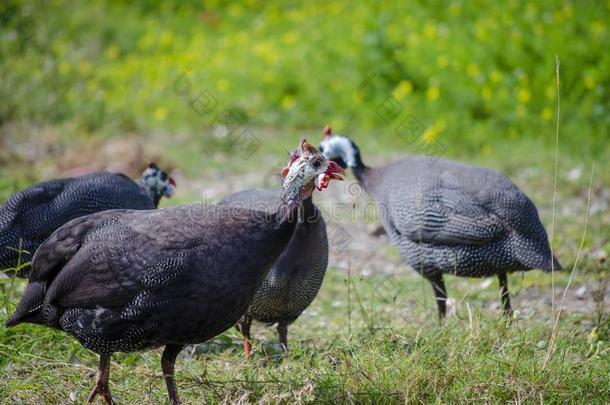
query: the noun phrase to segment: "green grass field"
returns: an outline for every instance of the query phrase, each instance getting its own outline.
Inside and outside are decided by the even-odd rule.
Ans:
[[[314,304],[291,328],[292,352],[283,360],[276,346],[260,343],[254,358],[243,359],[236,331],[178,360],[177,380],[186,403],[318,403],[477,402],[549,402],[606,403],[610,397],[608,378],[609,348],[606,340],[590,334],[596,313],[563,316],[559,326],[554,354],[544,368],[552,326],[549,308],[538,308],[526,319],[517,320],[508,328],[497,310],[477,308],[480,304],[497,298],[493,288],[480,292],[467,283],[451,283],[450,293],[456,297],[465,292],[470,309],[462,302],[457,314],[440,327],[435,320],[432,299],[422,300],[423,292],[428,296],[428,286],[413,277],[402,279],[397,297],[376,296],[374,288],[384,281],[379,276],[353,280],[350,318],[345,275],[331,267],[322,291]],[[31,326],[9,330],[1,329],[3,364],[0,396],[4,403],[68,403],[71,395],[76,395],[76,402],[83,402],[90,389],[98,358],[61,333]],[[111,388],[120,403],[163,403],[167,397],[159,366],[160,352],[115,355],[112,367]],[[269,342],[276,339],[269,328],[256,327],[257,342]],[[528,306],[518,293],[514,302],[518,308]],[[542,281],[534,284],[548,290],[548,282]],[[514,276],[511,284],[514,292],[519,284]],[[558,289],[566,285],[563,277],[558,280]]]
[[[184,403],[570,403],[610,404],[610,271],[607,257],[610,253],[610,58],[610,2],[545,1],[524,5],[517,1],[353,3],[331,0],[288,6],[281,2],[163,1],[133,2],[96,0],[78,5],[62,0],[46,2],[11,0],[0,3],[0,202],[33,182],[103,169],[120,170],[135,178],[150,159],[170,170],[178,182],[177,194],[162,206],[216,199],[239,189],[273,185],[273,174],[302,136],[317,144],[325,123],[356,140],[367,164],[383,164],[408,153],[426,152],[497,169],[509,176],[536,204],[565,271],[553,276],[536,271],[509,276],[515,318],[508,326],[500,313],[497,280],[445,277],[451,300],[449,318],[439,325],[430,285],[404,264],[385,238],[370,235],[376,215],[360,215],[368,199],[344,197],[353,178],[320,194],[318,202],[325,205],[332,195],[356,221],[328,217],[331,246],[330,264],[322,290],[310,308],[289,329],[290,354],[285,358],[278,349],[274,327],[254,325],[255,356],[243,358],[239,333],[232,330],[208,343],[186,350],[177,361],[177,382]],[[0,404],[83,403],[93,384],[98,359],[69,336],[43,327],[24,325],[10,329],[0,326]],[[114,355],[109,386],[119,404],[167,403],[160,365],[160,351]],[[0,323],[4,324],[25,289],[26,281],[0,277]],[[559,149],[555,159],[557,107],[556,54],[560,61]],[[348,244],[338,250],[337,228],[348,234]],[[233,129],[246,138],[226,136]]]

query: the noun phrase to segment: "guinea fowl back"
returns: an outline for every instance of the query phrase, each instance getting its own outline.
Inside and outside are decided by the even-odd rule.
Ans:
[[[540,222],[537,210],[532,201],[505,176],[493,170],[471,166],[463,163],[425,156],[410,156],[379,169],[368,169],[364,176],[367,188],[378,201],[385,225],[390,229],[390,237],[399,244],[406,238],[413,242],[447,246],[456,245],[482,246],[506,239],[512,243],[502,247],[516,252],[517,262],[513,263],[514,267],[550,269],[550,252],[546,233]],[[413,249],[405,245],[406,254],[413,255]],[[392,182],[383,181],[392,177]]]
[[[130,351],[173,340],[173,333],[186,343],[204,341],[229,327],[238,320],[273,261],[288,242],[294,224],[288,221],[277,231],[269,231],[277,226],[271,215],[267,221],[251,221],[251,211],[231,208],[230,216],[226,207],[213,206],[202,211],[189,205],[161,210],[149,211],[111,210],[75,219],[54,233],[37,251],[28,289],[8,325],[24,322],[45,323],[72,333],[88,348],[97,352]],[[182,330],[186,319],[214,313],[220,309],[228,315],[222,319],[201,319],[201,329]],[[91,334],[96,319],[103,319],[107,326],[99,335]],[[168,305],[174,310],[171,317],[166,312],[149,309]],[[157,329],[162,322],[166,327]],[[39,306],[44,298],[44,307]]]
[[[52,180],[31,186],[13,195],[0,209],[0,269],[14,266],[20,255],[16,248],[21,239],[23,252],[21,262],[29,261],[37,247],[55,230],[73,218],[104,210],[126,207],[132,209],[155,209],[154,203],[140,186],[124,175],[101,172],[78,177]]]

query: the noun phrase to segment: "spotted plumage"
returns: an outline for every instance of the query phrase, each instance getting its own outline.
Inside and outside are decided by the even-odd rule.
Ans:
[[[288,325],[296,320],[315,298],[323,282],[328,262],[328,242],[325,223],[320,212],[309,197],[304,201],[298,216],[298,222],[288,245],[274,264],[256,293],[246,313],[240,323],[240,329],[244,335],[246,355],[250,355],[250,327],[253,320],[271,324],[276,324],[281,344],[284,349],[288,349],[287,332]],[[280,204],[281,194],[279,190],[251,189],[232,194],[223,200],[225,204],[259,209],[268,212],[274,212]]]
[[[23,277],[28,275],[30,268],[28,264],[39,245],[57,229],[74,218],[105,210],[122,208],[139,210],[154,209],[162,196],[171,196],[175,182],[152,162],[142,175],[139,184],[123,175],[105,172],[94,173],[78,177],[51,180],[30,186],[10,197],[0,208],[0,270],[15,268],[20,263],[24,263],[16,273]],[[16,271],[7,271],[8,275]]]
[[[295,217],[299,203],[312,194],[317,176],[331,177],[342,169],[326,159],[308,143],[301,142],[302,156],[289,167],[283,187],[281,203],[273,214],[260,215],[261,211],[221,205],[207,207],[197,204],[157,210],[109,210],[74,219],[58,229],[39,247],[34,256],[28,286],[18,306],[7,322],[7,328],[23,322],[37,323],[60,329],[76,337],[82,345],[100,355],[100,366],[95,388],[90,394],[89,401],[99,394],[112,404],[112,399],[108,385],[110,357],[116,351],[128,352],[166,345],[161,362],[171,404],[179,403],[173,372],[176,357],[185,345],[204,342],[233,326],[243,315],[270,268],[289,242],[297,222]]]
[[[352,140],[342,136],[326,136],[319,148],[329,159],[334,159],[346,167],[351,167],[358,181],[377,202],[382,223],[390,239],[410,266],[432,282],[441,317],[445,314],[446,292],[442,274],[472,277],[485,277],[495,275],[499,277],[503,304],[506,314],[511,311],[505,273],[535,269],[547,271],[562,269],[560,263],[552,257],[546,233],[534,204],[522,191],[505,176],[495,171],[431,156],[410,156],[380,168],[369,168],[362,163],[359,150]]]

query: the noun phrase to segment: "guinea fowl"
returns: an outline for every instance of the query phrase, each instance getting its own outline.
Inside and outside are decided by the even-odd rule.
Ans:
[[[250,330],[252,319],[272,325],[276,323],[280,343],[284,351],[288,351],[288,343],[287,339],[288,325],[295,321],[316,297],[324,278],[328,262],[328,243],[326,225],[319,210],[312,202],[312,197],[303,200],[298,216],[296,226],[288,244],[267,275],[254,297],[246,313],[240,322],[240,329],[244,337],[243,345],[246,356],[250,356],[252,351]],[[258,189],[250,189],[231,194],[222,200],[224,204],[260,209],[272,214],[281,203],[281,194],[280,190]],[[298,153],[292,153],[290,163],[298,158]]]
[[[381,168],[370,168],[363,164],[358,147],[347,137],[331,134],[328,126],[319,151],[343,167],[350,167],[359,183],[378,203],[382,223],[389,238],[409,265],[425,277],[432,285],[436,298],[440,318],[445,316],[447,295],[442,274],[472,277],[498,276],[504,313],[510,316],[511,310],[506,273],[536,269],[547,271],[562,270],[559,262],[552,256],[546,232],[540,220],[536,207],[528,197],[504,175],[492,170],[430,156],[409,156]]]
[[[26,277],[30,269],[28,262],[40,244],[54,231],[72,219],[97,212],[118,208],[143,210],[156,208],[162,196],[169,197],[174,193],[175,181],[151,162],[137,183],[122,174],[103,172],[94,173],[78,177],[51,180],[30,186],[10,197],[0,209],[0,270],[13,268],[18,276]]]
[[[343,170],[335,162],[330,162],[312,146],[301,141],[301,157],[283,170],[282,202],[273,214],[219,204],[203,209],[202,205],[186,205],[150,211],[111,210],[75,219],[57,230],[36,252],[28,286],[16,310],[7,322],[7,328],[22,322],[43,324],[73,334],[85,348],[100,354],[100,361],[96,384],[89,397],[89,403],[100,393],[110,404],[112,400],[108,384],[110,357],[115,351],[130,352],[166,345],[160,360],[171,404],[178,404],[179,400],[173,374],[176,357],[185,345],[204,342],[235,325],[243,315],[270,268],[287,245],[294,232],[296,211],[300,202],[310,196],[317,184],[320,189],[332,179],[338,179]]]

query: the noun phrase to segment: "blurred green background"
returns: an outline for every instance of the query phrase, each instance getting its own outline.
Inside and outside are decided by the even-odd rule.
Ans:
[[[599,156],[606,151],[610,130],[610,1],[544,1],[529,3],[518,1],[353,2],[328,0],[289,5],[285,2],[175,1],[91,1],[75,4],[70,1],[7,1],[1,2],[0,123],[5,126],[24,124],[55,128],[78,137],[109,137],[131,132],[146,134],[154,132],[191,134],[205,137],[209,150],[227,146],[206,132],[221,111],[229,110],[241,123],[250,127],[317,130],[330,123],[343,133],[375,135],[364,142],[382,144],[378,151],[402,144],[395,130],[402,118],[412,114],[424,127],[422,141],[440,141],[455,157],[467,154],[493,155],[501,143],[535,139],[535,147],[554,145],[556,109],[555,54],[561,58],[561,144],[580,156]],[[392,119],[378,110],[389,98],[399,105],[402,115]],[[205,111],[196,112],[191,104],[202,93],[209,102]],[[284,146],[296,143],[281,130],[273,138]]]

